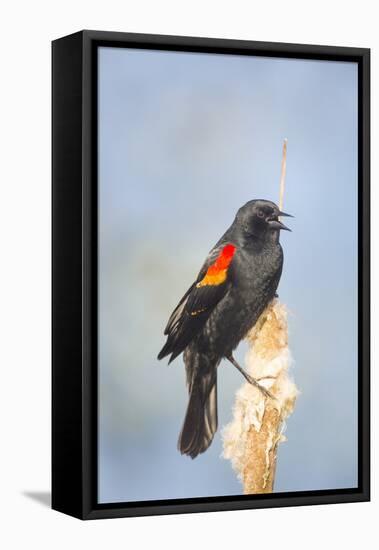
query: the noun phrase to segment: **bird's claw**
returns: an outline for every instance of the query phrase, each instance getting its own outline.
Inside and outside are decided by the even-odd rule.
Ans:
[[[268,390],[263,386],[254,378],[249,375],[248,374],[246,378],[249,383],[253,385],[258,389],[259,389],[264,396],[270,398],[276,401],[276,397]],[[261,378],[261,379],[266,378],[276,378],[272,376],[266,376]]]

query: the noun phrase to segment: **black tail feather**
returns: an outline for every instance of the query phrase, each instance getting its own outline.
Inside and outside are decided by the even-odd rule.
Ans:
[[[217,375],[216,368],[214,372],[194,381],[190,390],[189,401],[183,425],[178,442],[178,448],[180,452],[193,458],[207,450],[211,444],[218,425],[217,410]]]

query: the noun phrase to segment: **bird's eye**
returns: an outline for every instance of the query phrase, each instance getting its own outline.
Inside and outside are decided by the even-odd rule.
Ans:
[[[264,213],[262,210],[259,210],[257,214],[259,218],[263,218],[265,214]]]

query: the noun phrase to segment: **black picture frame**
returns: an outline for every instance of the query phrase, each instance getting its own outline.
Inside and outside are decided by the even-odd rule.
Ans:
[[[370,49],[307,45],[94,31],[82,31],[54,41],[52,45],[52,135],[53,139],[52,196],[53,226],[52,308],[52,509],[83,519],[229,510],[365,501],[370,499],[370,208]],[[358,194],[359,326],[359,371],[358,488],[262,495],[247,495],[107,504],[98,504],[97,499],[97,50],[99,46],[265,56],[306,59],[353,61],[358,64],[359,102]]]

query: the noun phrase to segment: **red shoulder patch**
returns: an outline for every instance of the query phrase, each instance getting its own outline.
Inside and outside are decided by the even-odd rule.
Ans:
[[[235,246],[231,244],[226,244],[222,249],[219,254],[214,263],[209,266],[205,275],[203,278],[196,286],[199,287],[210,285],[210,286],[222,284],[226,280],[227,272],[236,250]]]

